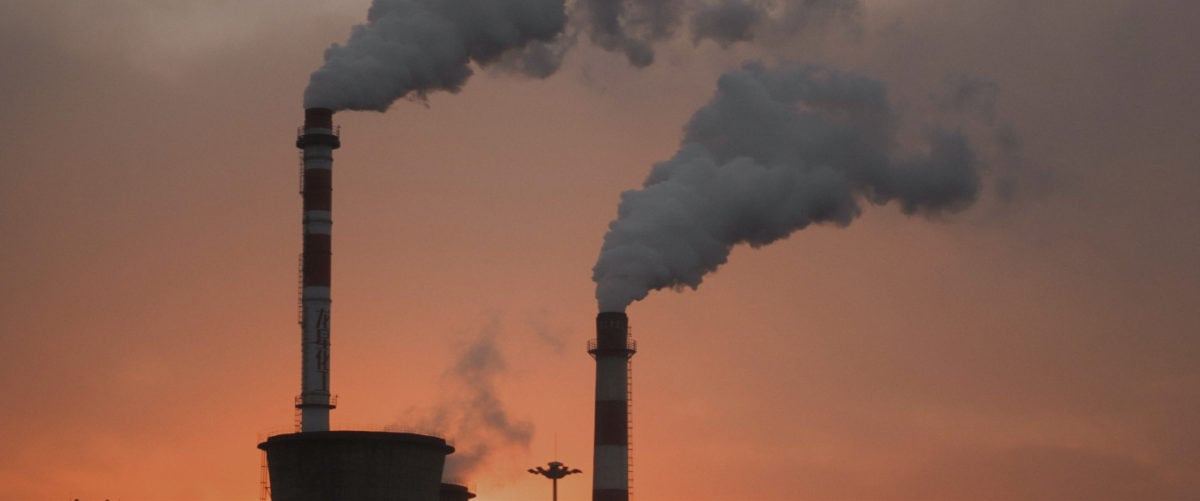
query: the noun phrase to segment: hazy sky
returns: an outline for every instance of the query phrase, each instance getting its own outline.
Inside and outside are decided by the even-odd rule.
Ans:
[[[586,472],[561,481],[562,500],[589,498],[594,364],[585,351],[596,311],[592,270],[622,191],[639,188],[653,166],[677,152],[689,117],[713,98],[718,76],[750,59],[771,66],[813,62],[869,76],[887,85],[900,147],[914,145],[935,124],[959,127],[971,137],[985,171],[981,198],[971,209],[933,219],[905,216],[896,205],[871,206],[849,227],[814,226],[759,250],[741,246],[697,291],[657,291],[628,309],[639,351],[633,360],[633,493],[638,500],[1099,500],[1200,498],[1200,143],[1197,139],[1200,3],[1187,0],[870,0],[856,14],[756,44],[693,43],[686,25],[657,45],[655,63],[640,69],[580,37],[556,74],[541,80],[483,67],[458,94],[433,93],[426,104],[402,99],[387,112],[339,112],[344,147],[335,153],[332,360],[335,428],[414,430],[445,435],[464,451],[493,447],[468,479],[481,501],[547,499],[550,485],[524,470],[556,458]],[[0,367],[0,500],[257,500],[261,461],[257,441],[292,428],[300,365],[296,290],[300,232],[296,132],[305,84],[327,48],[365,20],[369,0],[13,0],[0,20],[0,301],[5,361]],[[470,415],[494,395],[514,428],[532,435],[494,433]]]

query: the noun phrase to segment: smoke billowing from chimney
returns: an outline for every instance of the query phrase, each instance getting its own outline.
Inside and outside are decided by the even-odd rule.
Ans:
[[[374,0],[369,10],[366,23],[355,27],[345,45],[334,44],[325,51],[325,63],[313,73],[304,97],[305,108],[317,108],[385,111],[394,101],[411,94],[420,97],[432,91],[456,92],[473,73],[469,63],[485,64],[495,61],[507,51],[538,41],[550,41],[562,32],[566,19],[563,0]]]
[[[497,64],[532,77],[545,78],[556,72],[581,31],[592,43],[608,51],[623,53],[636,68],[651,65],[655,58],[654,44],[675,38],[686,23],[695,43],[711,39],[724,48],[739,42],[763,41],[767,45],[838,17],[849,18],[861,11],[860,0],[578,0],[572,4],[571,17],[577,20],[571,33],[563,37],[567,22],[565,0],[373,0],[365,23],[354,27],[346,44],[334,44],[325,51],[323,66],[314,71],[304,95],[304,108],[386,111],[394,101],[406,97],[421,98],[434,91],[458,92],[473,73],[471,65]]]
[[[773,69],[752,62],[720,77],[715,98],[695,113],[687,125],[680,149],[671,159],[655,165],[641,189],[623,192],[616,219],[611,223],[593,272],[600,311],[619,311],[656,289],[698,287],[705,276],[725,262],[733,246],[744,242],[754,247],[767,245],[815,222],[847,226],[862,210],[863,201],[880,206],[896,200],[903,213],[930,215],[961,210],[974,202],[980,190],[980,176],[974,154],[962,133],[936,130],[928,134],[924,153],[906,158],[896,151],[897,120],[889,105],[885,84],[869,77],[819,66]]]

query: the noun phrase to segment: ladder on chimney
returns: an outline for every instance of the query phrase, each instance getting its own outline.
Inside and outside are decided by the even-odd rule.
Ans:
[[[303,152],[299,152],[299,192],[302,196],[304,192],[304,156]]]
[[[301,406],[303,399],[303,395],[297,395],[295,398],[294,429],[297,434],[303,431],[302,425],[303,423],[303,412]]]
[[[261,486],[259,498],[260,501],[270,501],[271,497],[270,490],[270,479],[266,450],[261,451],[260,470],[260,486]]]
[[[302,328],[304,319],[303,317],[304,309],[303,300],[304,278],[304,256],[302,252],[298,259],[297,306],[297,319],[298,323]]]
[[[629,499],[633,498],[633,453],[632,398],[632,375],[633,375],[631,358],[627,358],[627,374],[626,378],[627,386],[627,391],[626,396],[627,402],[626,406],[627,410],[627,487]]]

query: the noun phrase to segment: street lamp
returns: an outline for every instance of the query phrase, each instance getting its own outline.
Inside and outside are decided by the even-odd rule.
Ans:
[[[572,469],[560,462],[556,461],[548,462],[548,468],[544,468],[540,466],[527,470],[529,473],[543,476],[552,480],[553,486],[553,501],[557,501],[557,480],[571,474],[583,473],[578,469]]]

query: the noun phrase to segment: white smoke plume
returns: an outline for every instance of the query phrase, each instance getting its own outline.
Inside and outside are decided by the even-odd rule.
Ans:
[[[676,38],[685,22],[690,28],[693,42],[712,40],[724,48],[739,42],[761,41],[766,45],[839,17],[851,18],[861,10],[860,0],[575,0],[570,7],[573,28],[568,31],[566,0],[374,0],[368,11],[367,22],[354,27],[346,44],[334,44],[325,51],[323,65],[313,72],[303,97],[305,108],[386,111],[396,100],[407,97],[423,98],[432,91],[458,92],[474,72],[472,65],[484,66],[492,63],[540,79],[554,74],[583,33],[591,43],[609,51],[623,53],[633,66],[646,67],[655,61],[655,44]]]
[[[705,276],[726,261],[732,247],[743,242],[755,247],[769,244],[813,223],[850,224],[866,203],[883,205],[896,200],[903,213],[931,215],[961,210],[976,201],[981,183],[975,156],[963,133],[935,130],[928,134],[925,153],[905,157],[896,150],[897,119],[889,107],[885,84],[869,77],[818,66],[769,70],[756,62],[722,75],[715,98],[695,113],[687,125],[680,149],[671,159],[655,165],[640,189],[623,192],[616,219],[610,225],[593,272],[600,311],[623,311],[632,302],[644,298],[652,289],[698,287]]]
[[[408,96],[422,97],[433,91],[457,92],[472,74],[471,63],[484,64],[494,62],[509,50],[521,48],[533,42],[551,41],[562,32],[566,21],[564,0],[374,0],[369,10],[366,23],[355,27],[345,45],[334,44],[325,51],[325,63],[313,73],[304,96],[305,108],[318,108],[385,111],[395,100]]]

